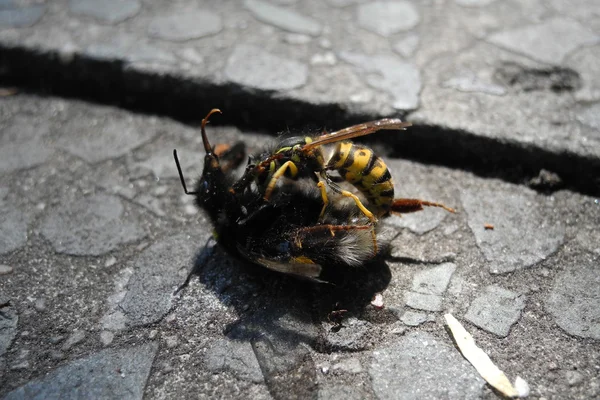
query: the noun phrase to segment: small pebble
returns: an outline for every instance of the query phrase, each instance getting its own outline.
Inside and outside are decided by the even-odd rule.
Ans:
[[[518,376],[517,376],[515,380],[514,386],[518,393],[520,398],[524,398],[529,396],[530,392],[530,388],[528,384],[525,380]]]
[[[49,353],[51,358],[55,360],[61,360],[65,358],[65,353],[64,353],[60,351],[52,351]]]
[[[169,348],[173,348],[177,346],[178,344],[178,337],[175,335],[171,336],[169,336],[165,338],[166,346]]]
[[[165,362],[162,366],[162,370],[163,374],[167,374],[173,371],[174,369],[171,365]]]
[[[29,367],[29,363],[28,361],[25,361],[12,365],[10,369],[13,370],[21,370],[28,369]]]
[[[166,186],[159,186],[153,189],[153,195],[159,197],[163,195],[167,192],[169,188]]]
[[[40,312],[46,310],[46,306],[45,299],[41,298],[42,299],[37,299],[34,304],[35,309]]]
[[[13,272],[13,267],[7,265],[1,264],[0,265],[0,275],[5,275],[9,274]]]
[[[114,256],[110,256],[105,262],[105,267],[109,267],[115,264],[116,264],[117,260]]]
[[[55,345],[61,342],[65,339],[65,336],[61,335],[57,336],[51,336],[49,340],[51,344]]]
[[[68,350],[85,339],[85,332],[79,330],[75,330],[69,337],[65,342],[62,347],[63,352]]]
[[[188,215],[194,215],[198,213],[198,211],[196,207],[192,204],[187,204],[184,208],[184,212]]]
[[[377,292],[373,297],[371,301],[371,305],[372,305],[376,308],[380,309],[384,308],[384,302],[382,293]]]
[[[566,374],[567,381],[570,387],[571,386],[576,386],[582,383],[584,379],[584,377],[580,372],[576,371],[567,371]]]
[[[109,331],[102,331],[100,334],[100,339],[103,345],[106,346],[113,342],[114,336],[115,336],[113,332]]]

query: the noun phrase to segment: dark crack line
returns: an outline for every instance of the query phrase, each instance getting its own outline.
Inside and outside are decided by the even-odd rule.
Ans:
[[[69,63],[62,62],[58,52],[42,52],[20,47],[7,47],[0,45],[0,85],[17,87],[21,92],[81,99],[95,103],[112,105],[135,112],[156,115],[163,115],[196,126],[204,110],[215,107],[235,111],[227,114],[226,122],[243,130],[257,130],[276,133],[288,126],[302,128],[308,125],[336,129],[385,116],[381,115],[353,113],[337,103],[318,105],[303,101],[276,97],[271,92],[245,88],[231,83],[217,84],[202,80],[191,80],[172,75],[157,74],[134,70],[121,61],[100,60],[78,55]],[[503,139],[484,137],[467,131],[451,129],[433,125],[416,126],[400,135],[386,135],[385,145],[392,148],[390,156],[406,158],[417,162],[465,170],[486,178],[496,178],[513,183],[525,185],[543,169],[557,173],[562,181],[562,186],[535,188],[545,194],[561,189],[568,189],[592,196],[600,196],[600,160],[567,151],[552,151],[536,146]],[[381,141],[383,136],[374,135],[367,139],[372,142]]]

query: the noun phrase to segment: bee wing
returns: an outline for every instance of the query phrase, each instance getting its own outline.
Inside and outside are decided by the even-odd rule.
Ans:
[[[304,278],[319,282],[325,282],[318,279],[321,273],[322,269],[321,265],[315,263],[310,259],[303,257],[295,258],[291,257],[284,261],[280,258],[287,258],[285,254],[281,254],[281,257],[276,259],[265,258],[264,256],[257,254],[238,244],[237,248],[239,253],[247,260],[265,267],[271,270]]]
[[[370,134],[378,131],[387,129],[394,130],[403,130],[412,125],[410,122],[404,122],[396,118],[388,118],[367,122],[349,127],[327,134],[318,137],[310,143],[303,146],[302,150],[309,150],[319,146]]]
[[[288,262],[284,262],[266,259],[264,258],[259,258],[254,261],[265,267],[275,271],[296,276],[301,277],[320,282],[325,282],[318,279],[321,273],[322,269],[320,265],[312,263]]]

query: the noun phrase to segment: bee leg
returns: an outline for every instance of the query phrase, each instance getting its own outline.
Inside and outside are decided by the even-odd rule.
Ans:
[[[298,172],[298,169],[295,164],[291,161],[287,161],[274,173],[267,187],[265,192],[264,199],[268,201],[276,185],[278,179],[284,175],[288,168],[290,169],[292,176],[296,176]]]
[[[456,213],[455,209],[445,206],[444,204],[433,202],[417,199],[410,199],[400,198],[394,200],[390,208],[390,212],[402,214],[403,213],[410,213],[419,211],[423,210],[423,206],[433,207],[437,207],[442,208],[447,211],[452,213]]]
[[[378,247],[376,234],[374,225],[334,225],[329,224],[325,225],[320,225],[309,227],[302,228],[297,231],[303,233],[309,233],[327,230],[335,237],[335,231],[367,230],[370,230],[371,232],[373,243],[373,255],[376,256],[378,252]]]
[[[319,220],[323,219],[326,208],[328,206],[329,202],[327,194],[325,187],[325,185],[322,181],[318,181],[317,185],[321,192],[322,199],[324,204],[321,212],[319,216]]]

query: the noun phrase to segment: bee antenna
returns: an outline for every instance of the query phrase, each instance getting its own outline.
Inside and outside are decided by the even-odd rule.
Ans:
[[[201,133],[204,147],[207,154],[211,154],[213,153],[213,149],[211,147],[206,134],[205,127],[207,123],[210,116],[215,113],[223,113],[218,109],[215,108],[210,111],[202,121],[201,126]]]

